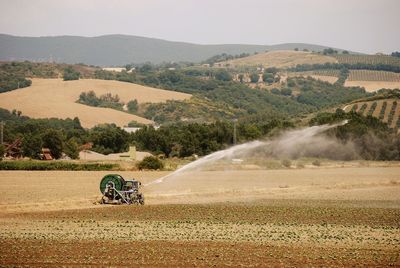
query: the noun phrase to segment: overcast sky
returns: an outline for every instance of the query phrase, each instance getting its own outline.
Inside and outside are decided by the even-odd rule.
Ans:
[[[141,0],[67,0],[63,1],[51,0],[0,0],[0,33],[22,36],[47,36],[62,35],[95,36],[109,34],[125,34],[204,44],[233,43],[259,44],[298,43],[312,43],[367,53],[383,52],[388,53],[400,49],[400,0]]]

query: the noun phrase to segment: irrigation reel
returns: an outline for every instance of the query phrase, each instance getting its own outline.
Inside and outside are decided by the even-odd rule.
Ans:
[[[144,205],[144,196],[139,190],[141,187],[141,182],[134,180],[126,180],[121,176],[117,174],[108,174],[101,179],[100,186],[100,191],[103,195],[100,202],[102,204],[131,204]]]

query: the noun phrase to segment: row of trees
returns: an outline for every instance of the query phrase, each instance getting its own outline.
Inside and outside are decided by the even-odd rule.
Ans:
[[[356,151],[358,157],[368,160],[400,160],[400,138],[397,129],[390,129],[387,124],[374,117],[370,116],[365,117],[360,114],[354,112],[346,113],[343,110],[339,109],[334,113],[320,113],[310,121],[310,125],[317,125],[340,122],[347,119],[348,123],[342,126],[329,130],[329,135],[338,139],[344,144],[352,144]]]
[[[49,148],[54,156],[58,159],[64,153],[72,158],[78,158],[80,145],[90,142],[94,144],[92,150],[106,154],[127,151],[129,144],[135,144],[139,150],[149,151],[155,154],[163,153],[168,157],[186,157],[195,154],[202,156],[232,145],[233,141],[233,121],[217,121],[213,123],[181,123],[161,126],[158,130],[148,125],[131,135],[115,125],[99,125],[89,130],[85,130],[81,126],[78,118],[62,120],[58,119],[30,119],[26,117],[14,115],[5,110],[0,110],[0,119],[6,122],[4,137],[6,142],[11,142],[18,138],[22,138],[22,152],[25,157],[38,158],[43,147]],[[400,140],[396,130],[390,129],[386,124],[371,116],[364,117],[354,112],[346,113],[339,109],[334,113],[321,113],[309,121],[311,126],[338,122],[348,119],[348,124],[330,130],[327,134],[346,144],[353,144],[358,156],[364,159],[373,160],[400,160]],[[256,115],[243,118],[237,123],[237,141],[241,143],[250,140],[258,139],[263,137],[276,135],[282,130],[294,127],[294,123],[282,119]]]
[[[204,155],[233,144],[233,123],[229,121],[219,121],[209,124],[201,123],[183,124],[183,123],[168,125],[155,129],[151,126],[146,126],[131,135],[113,124],[98,125],[89,130],[83,129],[78,118],[62,120],[58,119],[31,119],[27,117],[14,115],[6,110],[0,109],[0,119],[6,123],[4,134],[5,141],[10,143],[18,138],[22,138],[22,156],[38,159],[42,148],[49,148],[55,158],[60,158],[63,153],[74,159],[79,157],[79,148],[84,144],[92,142],[94,151],[105,154],[123,152],[127,150],[130,144],[136,144],[138,149],[152,152],[156,154],[162,153],[168,156],[186,157],[193,154]],[[267,134],[274,128],[286,128],[292,126],[289,122],[278,120],[272,120],[259,124],[245,120],[237,125],[237,140],[241,142],[258,138]]]
[[[169,157],[186,157],[195,154],[202,156],[224,148],[233,144],[233,122],[229,121],[218,121],[209,124],[199,123],[183,124],[183,123],[165,126],[155,129],[152,127],[145,127],[138,131],[132,134],[132,140],[140,150],[150,151],[156,154],[162,153]],[[260,138],[270,134],[273,130],[289,128],[294,126],[290,122],[283,120],[276,119],[261,123],[254,123],[247,121],[239,121],[237,124],[237,142],[243,142]]]
[[[91,142],[93,146],[92,150],[105,154],[122,152],[127,150],[129,145],[132,141],[129,134],[120,128],[112,124],[99,125],[89,130],[83,129],[78,118],[70,119],[31,119],[27,117],[13,114],[4,109],[0,109],[0,120],[5,122],[4,135],[4,141],[10,143],[14,141],[18,138],[22,138],[22,153],[24,157],[39,158],[42,148],[50,148],[52,155],[56,158],[60,158],[64,152],[70,158],[75,159],[79,157],[79,148],[84,144]]]
[[[232,55],[224,53],[223,53],[211,57],[202,62],[203,63],[212,65],[215,63],[224,61],[231,60],[239,58],[247,57],[251,55],[248,53],[243,53],[236,55]]]
[[[114,95],[110,93],[103,94],[98,97],[97,96],[94,91],[89,91],[87,92],[82,92],[79,97],[78,102],[84,104],[91,106],[98,107],[110,108],[118,110],[123,110],[124,103],[120,101],[118,94]],[[138,109],[138,103],[136,99],[132,100],[127,103],[127,108],[128,112],[132,113],[136,113]]]
[[[357,70],[367,70],[386,71],[398,73],[400,73],[400,66],[396,65],[384,64],[375,64],[357,63],[351,64],[343,63],[345,64],[335,63],[326,63],[322,64],[304,64],[298,65],[295,67],[287,69],[290,71],[297,72],[301,72],[317,70],[331,69],[342,70],[340,69]]]

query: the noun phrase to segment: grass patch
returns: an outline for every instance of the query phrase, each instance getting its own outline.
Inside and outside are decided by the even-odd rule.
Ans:
[[[20,161],[0,161],[0,170],[60,170],[83,171],[94,171],[115,170],[120,168],[119,164],[104,163],[81,163],[62,161],[50,161],[48,162],[32,160],[24,160]]]

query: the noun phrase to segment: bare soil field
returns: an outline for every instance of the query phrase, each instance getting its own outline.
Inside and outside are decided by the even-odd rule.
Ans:
[[[374,92],[380,89],[384,88],[389,89],[393,89],[400,88],[400,82],[380,81],[351,81],[347,80],[344,85],[344,86],[349,87],[356,87],[354,86],[364,87],[367,92]]]
[[[272,51],[264,53],[260,53],[246,57],[227,61],[220,64],[228,64],[232,66],[255,66],[262,65],[265,67],[273,67],[282,68],[293,67],[300,64],[312,64],[335,63],[339,62],[335,58],[328,56],[316,54],[310,52],[294,51],[285,50],[283,51]]]
[[[147,204],[143,206],[109,206],[94,204],[99,195],[99,181],[107,172],[50,172],[0,171],[0,252],[0,266],[119,266],[162,267],[181,266],[217,267],[304,266],[400,266],[400,163],[371,163],[369,167],[322,167],[295,169],[208,171],[194,172],[168,178],[163,183],[150,185],[143,188]],[[145,184],[164,176],[170,172],[117,172],[127,178],[137,177]]]
[[[89,128],[101,123],[114,123],[120,126],[126,125],[131,121],[135,121],[146,124],[152,123],[152,121],[138,116],[107,108],[92,107],[77,103],[80,93],[92,90],[99,96],[107,93],[118,94],[121,100],[126,103],[135,98],[139,103],[152,102],[163,102],[167,100],[180,100],[189,99],[192,95],[148,87],[135,84],[116,81],[89,79],[83,79],[75,81],[64,81],[60,79],[32,79],[32,86],[26,88],[15,90],[1,94],[0,103],[0,107],[10,110],[16,109],[22,111],[23,114],[33,118],[47,118],[51,117],[62,118],[70,118],[79,117],[82,126]]]

